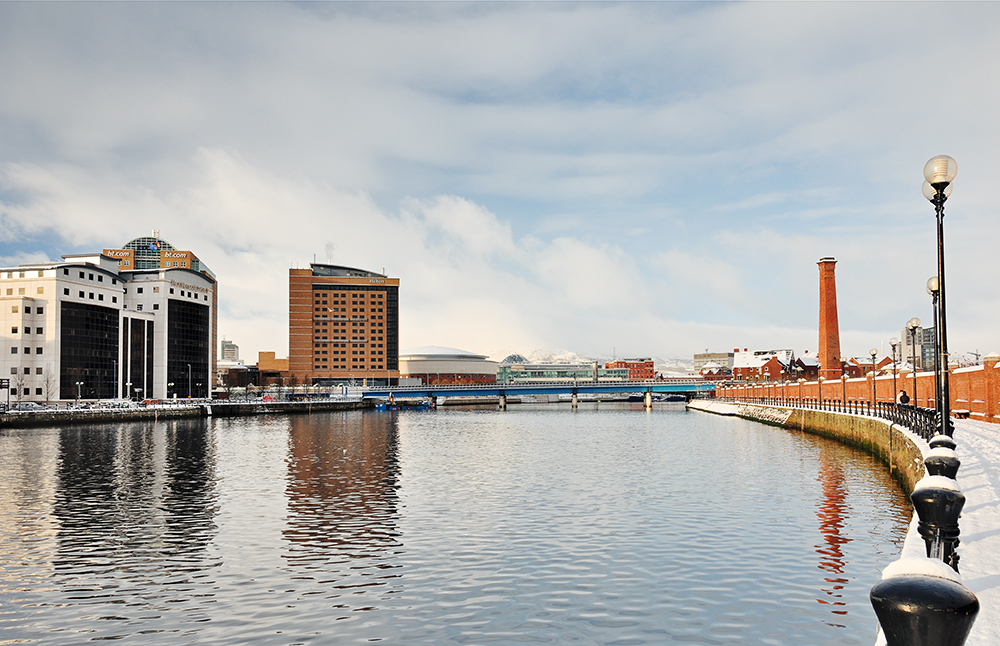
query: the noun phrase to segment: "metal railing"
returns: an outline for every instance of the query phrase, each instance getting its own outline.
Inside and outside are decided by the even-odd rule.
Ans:
[[[744,397],[737,398],[723,397],[719,400],[735,403],[750,403],[836,412],[882,419],[908,428],[928,442],[936,433],[940,425],[934,409],[918,407],[914,405],[889,402],[877,402],[873,405],[870,401],[861,400],[843,401],[838,399],[796,398]]]

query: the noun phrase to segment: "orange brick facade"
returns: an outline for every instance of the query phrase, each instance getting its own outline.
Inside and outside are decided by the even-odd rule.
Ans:
[[[399,280],[364,271],[326,265],[313,264],[310,269],[290,269],[289,274],[289,381],[301,384],[325,384],[350,382],[377,384],[397,383],[398,377],[398,294]]]
[[[605,369],[616,369],[627,368],[629,372],[628,381],[635,381],[650,380],[654,378],[654,364],[653,359],[623,359],[605,363]]]

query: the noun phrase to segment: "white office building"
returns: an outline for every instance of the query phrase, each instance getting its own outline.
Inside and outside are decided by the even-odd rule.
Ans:
[[[207,268],[137,267],[133,254],[125,271],[121,259],[105,253],[65,256],[62,261],[0,269],[0,293],[3,339],[1,377],[9,379],[11,400],[45,402],[76,399],[93,400],[123,397],[162,399],[169,397],[208,397],[214,374],[217,283]],[[161,247],[173,250],[166,242],[157,240]]]

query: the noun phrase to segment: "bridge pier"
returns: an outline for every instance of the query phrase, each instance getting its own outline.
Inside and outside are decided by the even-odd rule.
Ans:
[[[644,405],[647,410],[652,408],[652,393],[648,390],[644,395]]]
[[[507,400],[506,395],[500,393],[499,397],[499,401],[498,408],[501,410],[506,410],[507,406]]]
[[[578,395],[575,391],[572,394],[572,408],[577,408],[578,406]]]

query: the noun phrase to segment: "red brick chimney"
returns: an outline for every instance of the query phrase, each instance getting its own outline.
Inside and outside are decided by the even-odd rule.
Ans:
[[[825,257],[818,262],[820,275],[819,339],[818,360],[822,366],[819,375],[827,379],[839,378],[842,374],[837,307],[835,273],[836,260],[831,257]]]

